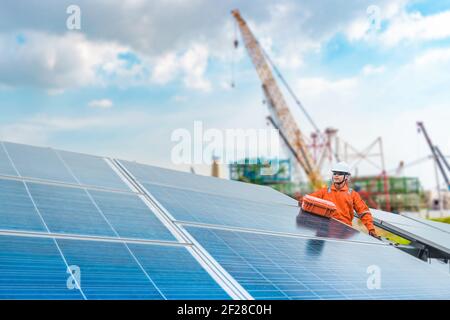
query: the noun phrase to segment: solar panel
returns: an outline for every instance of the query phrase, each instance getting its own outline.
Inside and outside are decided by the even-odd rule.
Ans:
[[[68,277],[67,270],[67,266],[64,262],[55,244],[53,239],[9,236],[0,236],[0,299],[84,299],[78,290],[68,290],[66,284]]]
[[[436,221],[425,219],[411,215],[409,215],[405,217],[430,226],[438,229],[445,232],[450,233],[450,224]]]
[[[129,194],[123,194],[90,190],[89,193],[105,217],[118,234],[122,237],[127,238],[150,239],[155,239],[169,241],[177,241],[172,234],[150,210],[138,196]]]
[[[131,191],[128,187],[109,166],[103,158],[77,153],[56,150],[64,162],[79,182],[83,185],[90,185],[126,191]]]
[[[205,271],[186,249],[174,246],[164,246],[166,247],[152,245],[130,244],[128,246],[140,263],[142,267],[151,277],[153,281],[167,299],[229,299],[229,297],[224,291]]]
[[[120,160],[120,163],[141,183],[148,183],[157,184],[165,186],[172,186],[206,193],[258,201],[262,202],[281,203],[281,204],[296,205],[297,201],[269,187],[264,186],[205,176],[182,172]]]
[[[17,172],[15,171],[7,154],[3,145],[3,142],[0,141],[1,146],[0,147],[0,175],[2,175],[17,176]]]
[[[26,182],[33,201],[51,233],[73,234],[86,235],[144,239],[155,240],[177,241],[171,233],[137,195],[83,189],[70,187],[66,187]]]
[[[179,172],[123,161],[114,160],[121,167],[114,171],[104,158],[76,153],[2,142],[0,152],[0,237],[0,298],[17,299],[223,299],[252,296],[259,299],[359,299],[450,298],[450,280],[447,274],[340,222],[305,213],[300,214],[296,201],[270,188]],[[368,266],[378,266],[382,273],[382,288],[375,291],[367,288]],[[67,265],[80,267],[81,274],[81,290],[67,288]],[[449,235],[433,226],[410,219],[391,223],[411,232],[417,225]],[[144,189],[136,193],[128,189],[125,179],[139,182]],[[448,239],[425,234],[428,240],[445,243]]]
[[[256,299],[448,299],[450,295],[450,279],[447,274],[435,270],[427,264],[390,246],[312,239],[308,239],[243,232],[186,226],[189,233]],[[368,285],[368,270],[380,270],[380,289]]]
[[[34,207],[32,202],[27,192],[25,185],[22,181],[6,180],[0,179],[0,229],[7,230],[22,230],[46,232],[46,229],[42,221]]]
[[[48,227],[50,232],[57,233],[90,235],[116,237],[116,235],[108,223],[97,209],[83,189],[57,186],[33,183],[27,183],[32,198],[43,219]]]
[[[424,223],[400,215],[373,209],[371,209],[374,221],[382,227],[384,226],[397,233],[401,233],[402,236],[422,242],[438,249],[450,255],[450,234],[444,231]]]
[[[226,293],[197,262],[184,246],[130,244],[96,241],[61,239],[30,237],[0,235],[0,244],[2,248],[0,255],[0,299],[84,299],[152,299],[230,299]],[[66,285],[70,281],[66,266],[76,266],[80,272],[75,276],[81,290]]]
[[[53,150],[49,148],[45,148],[6,142],[3,143],[7,152],[20,176],[34,178],[72,183],[77,183],[76,181]]]
[[[241,228],[254,229],[276,232],[298,234],[309,236],[343,239],[350,241],[379,242],[379,241],[344,224],[335,220],[329,220],[306,213],[297,218],[300,208],[295,206],[272,204],[210,194],[194,191],[146,183],[142,184],[169,212],[177,221],[186,221]]]

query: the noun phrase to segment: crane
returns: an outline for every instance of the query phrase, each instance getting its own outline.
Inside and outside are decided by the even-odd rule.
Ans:
[[[305,172],[313,188],[317,189],[324,185],[320,172],[307,147],[304,136],[297,124],[284,98],[282,93],[275,80],[263,50],[248,26],[246,22],[241,16],[239,10],[236,9],[231,12],[236,21],[241,33],[245,46],[255,68],[262,84],[262,88],[275,119],[276,125],[285,141]]]
[[[421,131],[423,134],[431,151],[433,157],[447,185],[448,190],[450,190],[450,181],[444,168],[442,164],[443,161],[446,166],[448,170],[449,166],[448,163],[438,147],[434,145],[433,144],[427,132],[423,123],[423,122],[418,121],[417,124],[419,132]]]

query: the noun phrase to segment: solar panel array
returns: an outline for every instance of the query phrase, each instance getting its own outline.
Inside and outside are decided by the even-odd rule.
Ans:
[[[247,299],[400,299],[408,298],[450,299],[450,280],[447,275],[408,255],[336,220],[329,220],[306,213],[299,215],[296,201],[270,188],[220,179],[189,174],[131,162],[45,148],[2,142],[0,150],[0,268],[0,298],[7,299]],[[381,282],[381,287],[372,288],[370,281]]]
[[[0,298],[5,299],[230,299],[228,295],[190,252],[190,245],[177,239],[173,233],[145,202],[142,195],[131,189],[119,176],[104,158],[4,142],[0,150]],[[76,266],[79,274],[69,273],[68,267]]]

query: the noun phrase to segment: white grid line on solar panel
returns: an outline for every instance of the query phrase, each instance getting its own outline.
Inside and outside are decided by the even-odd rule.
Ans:
[[[113,171],[117,172],[116,173],[129,188],[139,194],[139,196],[146,205],[157,217],[163,224],[172,234],[178,241],[183,242],[189,242],[182,231],[175,225],[167,214],[161,208],[155,201],[130,174],[121,167],[116,160],[112,159],[107,159],[106,161]]]
[[[247,299],[252,298],[236,283],[229,274],[225,272],[217,262],[197,243],[188,249],[193,256],[227,293],[234,299]],[[174,233],[179,241],[191,242],[191,237],[184,229],[173,222],[173,217],[165,209],[134,177],[125,167],[120,164],[118,160],[113,159],[111,162],[112,167],[117,167],[120,177],[129,181],[132,185],[132,189],[135,189],[145,194],[145,200],[148,206],[155,212],[160,213],[162,219],[167,220],[167,223],[173,226]]]
[[[68,187],[73,188],[93,190],[104,191],[115,193],[126,194],[136,194],[132,191],[127,191],[96,186],[90,185],[86,185],[78,184],[63,182],[52,180],[47,180],[29,177],[16,176],[12,176],[4,175],[0,174],[0,179],[7,180],[12,180],[30,182],[49,185]]]
[[[190,250],[199,252],[196,254],[192,253],[197,259],[198,262],[203,265],[206,270],[210,273],[219,284],[223,284],[222,287],[226,290],[229,295],[235,299],[240,300],[254,300],[252,296],[224,269],[222,265],[220,265],[200,243],[195,240],[195,238],[190,235],[182,225],[181,228],[189,241],[194,245],[188,249]]]
[[[13,168],[17,176],[4,174],[0,173],[0,177],[7,179],[21,179],[32,182],[49,183],[47,184],[64,185],[92,189],[105,190],[113,192],[126,193],[132,193],[132,190],[127,190],[126,185],[122,188],[117,188],[99,185],[87,184],[80,182],[78,178],[73,180],[74,182],[67,181],[48,178],[42,178],[30,176],[25,176],[18,170],[7,149],[5,146],[3,141],[0,141],[2,148],[6,155],[10,164]],[[105,158],[97,156],[90,155],[66,151],[62,151],[50,148],[37,147],[29,145],[24,145],[15,143],[11,143],[7,142],[12,145],[17,145],[34,148],[46,151],[46,150],[50,150],[61,163],[62,166],[61,156],[59,152],[64,152],[68,154],[82,155],[88,157],[105,162],[105,167],[109,168],[106,163]],[[119,181],[120,181],[119,177],[114,177]],[[112,171],[112,176],[116,173]],[[74,183],[78,180],[78,184]],[[68,166],[65,166],[66,171]],[[73,173],[71,177],[74,177]]]
[[[88,299],[93,298],[117,298],[117,294],[124,299],[124,294],[132,298],[151,298],[150,287],[144,288],[143,273],[139,275],[137,263],[141,264],[146,272],[151,273],[156,280],[152,283],[146,278],[146,282],[153,285],[159,292],[163,291],[166,293],[157,295],[165,299],[207,298],[208,293],[213,298],[229,298],[223,290],[205,271],[186,250],[187,246],[171,246],[132,244],[130,249],[137,261],[130,259],[131,254],[117,243],[104,243],[96,241],[82,242],[59,238],[55,240],[57,245],[61,246],[70,263],[79,266],[82,272],[82,286],[87,292]],[[42,272],[36,269],[37,265],[33,264],[33,271],[39,271],[39,275],[34,274],[33,281],[36,276],[42,276]],[[19,237],[0,237],[0,239],[22,239]],[[19,263],[22,275],[24,263]],[[7,257],[9,262],[13,262],[11,257]],[[60,286],[65,287],[65,281]],[[21,287],[30,289],[26,285]],[[65,270],[59,274],[64,275]],[[4,285],[0,289],[5,289]]]
[[[310,281],[311,277],[327,279],[326,286],[340,295],[333,294],[335,298],[394,298],[398,299],[409,298],[430,298],[430,295],[450,297],[450,282],[445,273],[428,275],[433,278],[432,287],[428,288],[425,277],[420,284],[415,283],[404,269],[406,266],[401,264],[408,260],[409,266],[415,273],[428,265],[394,248],[386,248],[370,245],[363,251],[355,249],[362,248],[360,244],[347,244],[331,250],[340,249],[340,255],[334,257],[338,261],[325,261],[321,255],[325,245],[332,243],[328,240],[316,240],[305,247],[310,249],[309,255],[314,255],[314,259],[308,261],[309,265],[302,267],[302,263],[295,258],[294,252],[298,252],[301,243],[290,242],[278,236],[254,235],[237,232],[219,231],[221,236],[206,228],[196,228],[200,230],[207,230],[208,234],[204,235],[205,239],[197,239],[200,243],[205,244],[206,249],[245,287],[255,283],[255,273],[243,272],[243,263],[254,268],[254,264],[259,266],[258,272],[264,272],[270,278],[277,278],[276,286],[285,288],[285,284],[293,286],[292,281],[288,281],[283,275],[285,272],[294,276],[301,276],[300,288],[306,287],[309,291],[313,290],[324,297],[323,281],[317,289],[318,281]],[[381,269],[387,268],[389,272],[387,276],[391,279],[397,279],[397,284],[392,284],[383,280],[383,285],[390,292],[379,292],[365,289],[367,279],[366,266],[360,270],[359,278],[355,279],[353,264],[362,259],[372,263],[371,259],[376,260],[371,254],[369,248],[377,248],[377,254],[384,255],[384,260],[391,254],[395,252],[404,262],[391,261],[383,261],[383,257],[378,257],[379,261],[373,263],[382,263]],[[274,291],[266,287],[262,295],[258,295],[261,290],[247,288],[250,293],[254,292],[258,298],[273,298]],[[229,252],[224,248],[231,248],[233,253],[239,257],[229,256]],[[196,239],[195,228],[187,228]],[[349,260],[354,250],[358,251],[354,254],[355,262]],[[213,235],[219,242],[219,248],[211,237]],[[449,281],[448,287],[441,283],[441,276],[443,281]],[[257,283],[264,284],[264,280],[259,279]],[[295,285],[296,291],[300,291],[299,286]],[[423,291],[417,295],[418,288]],[[272,272],[278,269],[284,272]],[[333,283],[337,277],[339,282]],[[269,285],[273,284],[273,281],[269,280]],[[271,291],[272,295],[264,293]],[[244,245],[248,245],[247,252]],[[242,253],[235,252],[242,249]],[[240,277],[239,272],[245,275]],[[326,298],[330,297],[328,292]],[[324,277],[328,272],[328,277]]]
[[[93,241],[102,242],[139,244],[152,245],[182,246],[183,247],[187,246],[191,246],[194,244],[187,242],[181,242],[158,240],[138,239],[134,238],[118,237],[96,236],[66,233],[42,232],[19,231],[5,230],[0,229],[0,235],[11,236],[31,237],[32,238],[68,239],[84,241]]]
[[[254,274],[261,276],[265,280],[261,281],[265,286],[267,290],[261,289],[256,290],[259,292],[265,292],[269,293],[274,291],[270,289],[270,285],[267,289],[267,285],[263,283],[267,282],[283,295],[282,299],[290,299],[289,295],[285,294],[285,292],[289,292],[293,290],[282,290],[277,284],[272,281],[261,272],[255,267],[251,264],[247,262],[247,258],[235,250],[225,242],[224,242],[227,247],[235,254],[240,258],[236,265],[241,266],[242,263],[245,263],[251,270],[252,268]],[[263,253],[262,254],[264,258],[260,262],[264,263],[269,266],[273,265],[278,268],[280,272],[267,272],[266,274],[272,277],[278,274],[288,276],[282,280],[287,282],[289,284],[295,283],[296,287],[303,286],[310,291],[311,289],[308,285],[304,285],[296,279],[290,274],[279,266],[277,262],[276,262],[268,256]],[[318,284],[322,287],[328,286],[325,282],[316,276],[311,272],[310,276],[317,278],[310,283],[312,284]],[[231,264],[222,264],[228,268],[231,268],[235,265]],[[238,233],[236,235],[239,239],[245,243],[246,242]],[[319,299],[321,296],[312,291],[315,297]],[[261,296],[258,298],[268,298],[273,297],[269,295],[267,296]],[[238,282],[243,283],[245,278],[241,278],[243,279]],[[216,234],[217,240],[222,240]],[[298,292],[301,291],[297,289],[294,291]],[[267,251],[270,248],[266,248]],[[305,269],[303,272],[307,271]],[[252,292],[252,290],[248,292]]]
[[[162,297],[166,300],[167,300],[166,296],[161,291],[155,283],[151,277],[145,270],[141,264],[133,253],[130,249],[126,242],[124,242],[124,245],[129,253],[147,278],[157,290]],[[116,236],[119,237],[121,236],[119,234],[114,227],[109,221],[101,209],[93,198],[87,190],[85,190],[85,191],[89,198],[96,208],[101,215],[113,231]],[[71,174],[78,183],[80,183],[77,177],[73,174],[72,170],[68,167],[66,163],[61,157],[57,151],[58,156]]]
[[[248,199],[247,193],[251,192],[255,195],[263,195],[257,201],[287,205],[297,206],[297,201],[286,195],[273,189],[273,188],[266,186],[213,177],[200,175],[142,164],[139,163],[116,159],[119,165],[132,176],[141,184],[148,183],[164,186],[171,187],[193,191],[206,193],[214,195],[225,195],[238,198]],[[157,176],[148,179],[132,172],[131,166],[141,166],[143,171],[145,168],[162,177],[165,175],[178,175],[177,179],[170,183],[158,181],[156,181]],[[189,183],[190,186],[182,185],[191,180],[197,180],[196,183]],[[269,200],[265,197],[272,197],[272,200]],[[241,190],[238,192],[234,190],[239,189]]]
[[[245,199],[241,199],[208,194],[197,191],[193,192],[173,187],[164,187],[147,183],[141,186],[160,208],[174,221],[185,221],[190,218],[189,222],[202,223],[246,229],[267,231],[286,234],[301,234],[310,236],[317,232],[327,238],[345,237],[350,241],[355,241],[379,243],[379,241],[350,227],[338,220],[329,220],[319,217],[312,217],[308,219],[315,219],[314,225],[309,226],[303,222],[296,224],[296,217],[301,208],[287,205],[262,203]],[[177,203],[176,208],[170,205]],[[285,212],[285,215],[280,215],[279,212]],[[250,213],[257,212],[256,216]],[[276,215],[274,209],[278,210]]]
[[[256,229],[235,227],[231,226],[217,225],[204,223],[200,223],[187,221],[183,221],[173,220],[176,224],[184,226],[201,227],[210,229],[214,229],[228,231],[237,231],[247,233],[266,235],[281,236],[291,238],[309,239],[322,240],[326,240],[332,242],[356,243],[372,245],[385,246],[391,246],[388,243],[380,241],[373,242],[365,241],[351,240],[351,241],[343,239],[322,237],[292,233],[278,232]]]
[[[31,201],[43,224],[48,233],[50,233],[50,229],[48,227],[39,210],[37,206],[32,197],[28,187],[26,183],[24,183],[25,187],[26,190]],[[53,239],[54,242],[63,260],[67,267],[67,271],[68,270],[70,269],[66,259],[57,242],[56,239]],[[81,288],[79,288],[80,292],[85,300],[87,299]],[[78,280],[74,278],[74,280],[77,285],[77,287],[80,287],[78,283]]]
[[[58,233],[69,233],[90,236],[100,235],[107,236],[108,228],[113,230],[105,224],[112,223],[121,230],[119,234],[126,238],[143,239],[154,238],[162,240],[177,240],[170,231],[154,214],[143,199],[142,195],[128,194],[115,195],[109,192],[80,189],[73,189],[54,186],[55,190],[48,190],[48,185],[36,184],[29,184],[20,180],[20,186],[22,186],[25,199],[11,199],[11,201],[21,200],[21,203],[8,208],[12,210],[20,210],[13,213],[24,212],[14,220],[7,211],[3,212],[2,217],[9,218],[1,222],[6,224],[2,229],[13,230],[39,231],[40,223],[37,219],[33,225],[31,218],[36,215],[42,223],[41,219],[43,212],[46,218],[44,222],[51,232]],[[98,204],[92,201],[92,197],[98,200],[107,211],[110,219],[106,220],[99,215]],[[127,211],[128,216],[127,220],[122,220],[124,211]],[[20,190],[14,189],[14,196],[20,196]],[[25,200],[29,201],[31,208],[25,208]],[[28,223],[17,223],[27,217]],[[60,224],[64,219],[68,222],[73,222],[66,224]],[[77,190],[77,194],[64,193]],[[39,214],[36,210],[35,206],[39,209]],[[53,227],[48,226],[49,221]],[[131,228],[135,225],[139,228]],[[91,224],[95,221],[100,223]],[[6,189],[12,186],[5,186]]]

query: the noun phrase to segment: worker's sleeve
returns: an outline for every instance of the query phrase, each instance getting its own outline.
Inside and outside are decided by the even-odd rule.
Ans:
[[[368,207],[357,192],[353,191],[352,194],[353,202],[353,206],[359,217],[367,229],[368,231],[375,230],[373,223],[373,218]]]
[[[308,195],[315,197],[323,199],[324,194],[324,190],[326,189],[321,188],[323,189],[320,189]]]

